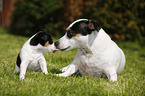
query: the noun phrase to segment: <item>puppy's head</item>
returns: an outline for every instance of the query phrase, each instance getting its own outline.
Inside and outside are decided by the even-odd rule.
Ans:
[[[36,45],[40,44],[44,47],[45,47],[47,42],[49,43],[47,44],[51,44],[49,45],[53,44],[53,41],[50,35],[44,32],[41,31],[39,32],[31,39],[30,44],[32,46],[38,46]]]
[[[30,40],[30,44],[31,46],[36,46],[40,44],[41,46],[39,46],[40,47],[39,49],[42,49],[42,51],[44,51],[44,52],[55,52],[56,51],[56,47],[54,45],[53,41],[50,35],[46,33],[41,31],[35,34],[34,36],[32,37],[32,39]],[[46,47],[48,47],[46,48]],[[46,50],[47,49],[47,50]]]
[[[101,28],[101,26],[97,23],[94,21],[86,19],[80,19],[73,22],[73,23],[69,25],[69,26],[66,30],[66,34],[56,42],[55,41],[55,46],[59,49],[63,51],[67,51],[74,48],[79,48],[86,45],[88,42],[87,43],[88,38],[88,34],[89,36],[93,31],[97,30],[95,31],[99,31]]]

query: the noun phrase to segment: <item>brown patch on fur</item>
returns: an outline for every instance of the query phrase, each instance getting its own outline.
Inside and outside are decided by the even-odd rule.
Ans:
[[[77,37],[82,36],[81,34],[76,34]]]

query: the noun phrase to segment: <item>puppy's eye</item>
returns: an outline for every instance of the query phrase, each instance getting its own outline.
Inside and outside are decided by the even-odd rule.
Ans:
[[[49,40],[49,44],[53,44],[53,40],[51,40],[53,39]]]

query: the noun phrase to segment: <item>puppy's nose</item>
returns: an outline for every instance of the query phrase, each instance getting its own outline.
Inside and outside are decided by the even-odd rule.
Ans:
[[[55,44],[56,48],[59,44],[59,41],[56,41]]]

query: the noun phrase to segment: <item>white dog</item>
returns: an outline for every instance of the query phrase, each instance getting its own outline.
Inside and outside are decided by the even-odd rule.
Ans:
[[[53,42],[51,38],[51,36],[44,32],[39,32],[37,33],[30,38],[23,46],[17,58],[17,63],[16,61],[15,69],[14,73],[16,73],[20,72],[20,79],[24,79],[25,77],[26,70],[29,71],[41,71],[46,74],[48,73],[47,68],[47,64],[45,59],[43,53],[50,52],[54,52],[56,49],[56,47],[55,47]]]
[[[78,50],[74,59],[72,63],[66,67],[62,68],[61,71],[65,73],[56,74],[58,75],[56,76],[62,76],[66,77],[78,71],[83,75],[81,76],[95,76],[99,77],[103,74],[105,74],[111,82],[112,81],[117,81],[117,74],[119,74],[123,71],[125,64],[125,56],[122,50],[118,47],[116,43],[112,41],[108,34],[107,35],[103,29],[102,29],[100,25],[95,22],[91,20],[85,19],[80,19],[75,21],[67,28],[66,32],[67,31],[65,35],[56,42],[55,43],[56,48],[60,49],[62,51],[68,51],[75,48],[78,48]]]

